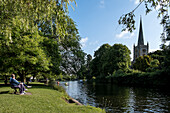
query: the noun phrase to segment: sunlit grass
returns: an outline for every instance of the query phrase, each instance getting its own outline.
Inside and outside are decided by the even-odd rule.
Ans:
[[[3,113],[102,113],[103,111],[101,109],[90,106],[79,106],[74,104],[70,104],[66,102],[63,98],[65,98],[66,95],[63,93],[55,90],[49,87],[42,85],[37,85],[36,87],[35,83],[32,88],[27,91],[33,94],[31,95],[21,95],[9,94],[14,91],[9,87],[11,86],[0,86],[0,112]],[[3,93],[1,95],[1,92],[5,92]],[[37,82],[36,84],[38,84]]]

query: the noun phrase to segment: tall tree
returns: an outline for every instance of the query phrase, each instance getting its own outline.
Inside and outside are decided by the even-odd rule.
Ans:
[[[61,72],[60,67],[59,69],[61,62],[61,55],[59,49],[59,45],[56,39],[51,38],[47,37],[45,37],[42,43],[41,44],[41,45],[47,56],[47,57],[51,59],[51,64],[53,64],[49,66],[49,70],[50,68],[49,72],[51,72],[51,74],[55,75],[59,75]]]
[[[59,40],[59,45],[61,46],[59,46],[61,53],[62,61],[60,67],[60,68],[64,73],[69,74],[73,74],[77,75],[78,72],[84,63],[84,59],[86,54],[85,54],[81,48],[80,42],[79,42],[81,38],[80,38],[78,30],[75,23],[69,16],[65,15],[64,24],[64,25],[68,25],[66,26],[65,27],[66,36],[65,34],[64,38],[60,39]]]
[[[103,77],[103,73],[102,70],[103,72],[102,66],[105,60],[104,58],[103,60],[103,56],[108,53],[106,52],[109,51],[109,50],[111,46],[108,44],[104,44],[96,51],[95,51],[94,55],[94,59],[92,61],[90,66],[91,70],[91,76],[88,78],[92,78],[92,76],[98,77],[97,76]]]
[[[50,60],[46,55],[40,45],[40,42],[43,41],[43,37],[42,37],[35,33],[36,34],[31,34],[29,33],[25,35],[19,35],[19,33],[15,31],[12,34],[13,41],[8,45],[7,46],[4,40],[2,40],[0,41],[1,45],[0,50],[0,61],[1,63],[0,68],[7,73],[10,72],[18,73],[19,74],[22,81],[24,81],[24,80],[26,76],[27,75],[34,71],[45,71],[49,70]]]
[[[0,51],[0,56],[2,56],[0,60],[1,63],[0,68],[4,69],[5,72],[15,72],[19,74],[21,78],[25,78],[25,75],[32,72],[42,72],[51,70],[56,73],[59,73],[59,68],[58,70],[60,60],[59,49],[58,50],[59,45],[58,44],[59,38],[64,38],[67,34],[66,29],[67,23],[62,22],[67,20],[66,19],[68,8],[68,4],[71,2],[75,2],[75,0],[52,0],[48,1],[34,0],[0,0]]]
[[[129,67],[131,64],[130,60],[130,56],[131,52],[130,51],[127,47],[127,46],[120,44],[114,44],[109,50],[103,57],[104,60],[105,58],[105,62],[103,64],[103,71],[105,74],[106,75],[111,74],[115,71],[119,70],[120,69],[124,71],[126,71]]]
[[[96,51],[95,52],[94,57],[96,57],[92,60],[91,65],[91,72],[92,70],[91,76],[94,76],[104,78],[108,75],[113,73],[113,72],[118,70],[120,69],[124,71],[125,71],[129,68],[130,64],[130,53],[131,53],[129,49],[124,45],[120,44],[115,44],[112,46],[111,46],[108,44],[104,44]]]

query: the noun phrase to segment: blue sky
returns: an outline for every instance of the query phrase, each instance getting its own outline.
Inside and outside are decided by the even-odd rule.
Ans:
[[[160,35],[162,31],[162,26],[158,23],[160,23],[160,19],[157,19],[157,14],[158,14],[156,10],[152,12],[147,15],[145,15],[145,8],[144,4],[142,5],[135,11],[136,29],[133,33],[128,33],[127,31],[123,32],[121,32],[122,26],[118,25],[118,21],[120,17],[120,16],[133,10],[138,4],[138,0],[76,0],[77,4],[77,8],[74,4],[74,11],[70,6],[69,9],[69,13],[70,17],[74,20],[79,30],[80,35],[82,38],[81,40],[82,48],[87,54],[91,54],[93,57],[94,51],[95,51],[103,44],[107,43],[111,45],[115,44],[116,43],[120,43],[127,46],[131,51],[131,59],[133,55],[133,44],[137,45],[138,34],[139,30],[139,26],[140,14],[142,17],[143,28],[144,34],[144,42],[146,45],[148,41],[149,43],[149,51],[154,51],[160,48],[161,41],[160,36]]]

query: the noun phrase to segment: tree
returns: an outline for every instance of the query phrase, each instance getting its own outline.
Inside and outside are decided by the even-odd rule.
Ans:
[[[124,45],[120,44],[115,44],[112,46],[111,46],[108,44],[103,44],[97,51],[95,51],[94,58],[91,63],[91,76],[95,76],[99,78],[105,78],[107,76],[120,69],[124,71],[125,71],[129,68],[130,64],[130,53],[131,53],[129,49]]]
[[[91,73],[89,72],[91,71],[90,66],[92,60],[92,56],[89,54],[87,55],[86,55],[84,64],[82,64],[82,65],[80,69],[80,71],[79,69],[77,76],[78,74],[78,78],[84,79],[85,78],[89,78]]]
[[[68,74],[68,75],[72,74],[77,75],[78,72],[81,68],[84,63],[84,60],[85,54],[80,48],[80,46],[72,45],[71,50],[65,50],[61,52],[62,57],[62,61],[60,66],[61,72],[62,70],[64,74]]]
[[[131,52],[130,51],[127,47],[127,46],[120,44],[114,44],[109,50],[103,57],[104,60],[105,58],[105,62],[103,64],[103,71],[105,74],[106,75],[111,74],[115,71],[119,70],[120,69],[124,71],[126,71],[129,67],[131,64],[130,60],[130,56]]]
[[[170,67],[170,45],[166,46],[165,45],[164,52],[165,58],[164,65],[164,69],[169,71]]]
[[[95,51],[94,55],[94,59],[92,61],[90,65],[91,72],[91,76],[88,78],[92,78],[92,76],[98,77],[96,76],[100,77],[99,76],[101,77],[104,76],[102,72],[102,66],[105,59],[103,59],[103,55],[105,55],[111,46],[108,44],[104,44],[96,51]]]
[[[154,59],[152,60],[158,60],[159,64],[159,68],[162,68],[164,66],[165,58],[164,51],[162,50],[158,50],[154,52],[147,54],[152,58]]]
[[[147,69],[147,68],[151,67],[150,64],[151,63],[153,59],[148,55],[146,55],[138,57],[133,65],[133,68],[141,71],[146,71]]]
[[[80,42],[79,42],[81,38],[79,35],[78,28],[77,30],[75,22],[69,17],[70,16],[65,15],[65,17],[63,21],[65,26],[65,30],[66,34],[63,39],[58,39],[59,45],[60,50],[62,59],[60,67],[61,71],[63,71],[63,73],[68,74],[73,74],[77,75],[78,72],[84,63],[85,55],[86,55],[81,48]]]
[[[33,28],[41,23],[49,23],[49,25],[52,29],[51,25],[52,26],[54,21],[53,21],[55,18],[55,25],[57,29],[58,35],[59,33],[61,37],[62,36],[64,35],[64,30],[62,26],[64,26],[59,22],[60,20],[60,18],[59,19],[56,17],[61,17],[59,16],[63,17],[63,7],[67,10],[67,9],[69,2],[75,2],[75,0],[53,0],[47,1],[49,0],[44,1],[34,0],[11,0],[0,0],[0,35],[7,40],[6,41],[8,42],[12,40],[10,36],[11,36],[13,24],[12,21],[17,18],[19,22],[20,21],[23,23],[19,26],[23,29],[24,29],[24,32],[31,31],[33,32]],[[54,19],[54,15],[56,15],[55,17]]]
[[[46,72],[52,72],[56,74],[60,73],[59,66],[61,63],[61,58],[59,48],[61,43],[61,39],[65,39],[69,37],[69,36],[73,38],[69,42],[69,44],[75,43],[79,45],[79,38],[76,33],[77,37],[72,37],[75,33],[73,33],[74,31],[67,31],[68,25],[67,27],[68,22],[75,23],[67,20],[71,19],[67,16],[68,8],[67,8],[70,2],[75,2],[75,0],[53,0],[47,1],[31,0],[27,1],[23,0],[17,1],[19,0],[0,0],[0,56],[2,56],[0,60],[1,63],[0,68],[6,73],[13,72],[18,73],[23,81],[26,75],[31,73]],[[75,29],[74,23],[71,29]],[[78,54],[75,50],[71,50],[75,53]],[[77,50],[81,51],[80,46]],[[75,62],[77,61],[72,61]]]
[[[47,57],[51,59],[51,64],[53,64],[49,66],[49,70],[50,68],[49,72],[52,72],[49,74],[55,75],[59,75],[61,72],[60,67],[59,69],[61,62],[61,55],[59,49],[59,45],[56,39],[45,37],[41,44],[41,45],[47,56]]]
[[[27,75],[34,71],[45,71],[49,70],[50,60],[46,55],[40,45],[41,40],[42,42],[43,37],[42,37],[35,33],[36,34],[30,34],[28,33],[27,35],[17,36],[20,34],[16,31],[12,33],[13,41],[13,42],[7,45],[6,44],[4,40],[2,40],[0,41],[1,45],[0,50],[0,55],[1,59],[0,60],[1,64],[0,67],[3,71],[7,73],[9,72],[14,73],[18,73],[19,76],[20,74],[21,81],[25,81],[25,79],[26,75]]]
[[[88,53],[86,63],[86,67],[89,73],[90,69],[90,64],[92,60],[92,56],[89,54]]]
[[[170,26],[169,26],[170,24],[168,12],[168,8],[170,7],[170,1],[168,0],[140,0],[140,2],[136,8],[130,12],[126,14],[123,14],[120,18],[118,22],[119,24],[123,25],[123,27],[122,31],[125,31],[126,29],[131,32],[136,29],[135,24],[135,19],[134,21],[135,14],[134,14],[138,7],[143,3],[145,4],[146,14],[150,13],[153,10],[157,10],[158,14],[157,18],[158,16],[158,18],[162,18],[161,23],[160,21],[161,26],[162,24],[164,28],[164,32],[166,32],[167,36],[168,39],[170,32]],[[165,36],[165,33],[161,34],[164,36]],[[158,11],[157,9],[158,7]]]
[[[150,64],[151,68],[157,68],[158,67],[160,63],[159,64],[159,60],[155,59],[153,60],[152,60]]]

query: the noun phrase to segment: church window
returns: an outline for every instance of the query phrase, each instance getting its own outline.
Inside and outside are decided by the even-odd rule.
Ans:
[[[143,52],[146,52],[146,49],[143,49]]]

